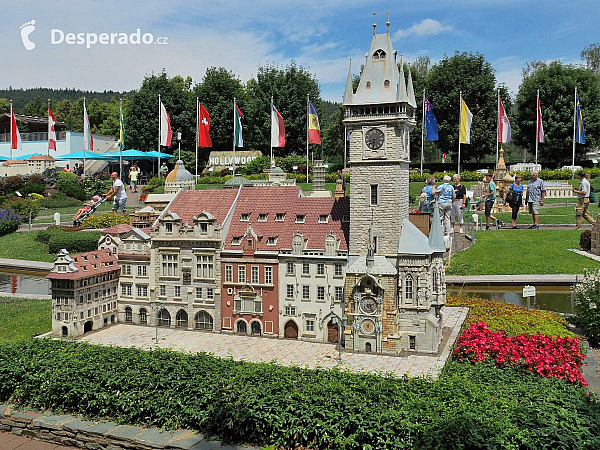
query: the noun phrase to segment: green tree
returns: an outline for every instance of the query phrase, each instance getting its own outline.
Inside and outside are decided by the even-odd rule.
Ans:
[[[600,43],[593,43],[584,48],[580,55],[582,60],[586,62],[586,66],[597,74],[600,74]]]
[[[486,61],[483,55],[478,53],[455,52],[452,56],[445,56],[437,65],[433,66],[427,78],[426,89],[429,100],[434,104],[436,117],[438,122],[439,138],[438,144],[440,153],[447,152],[456,161],[459,133],[459,91],[473,115],[473,119],[470,134],[470,144],[461,146],[461,161],[475,160],[479,162],[487,155],[495,155],[496,144],[497,110],[497,99],[496,80],[493,69],[490,63]],[[510,110],[512,104],[506,86],[500,86],[500,92],[506,109]]]
[[[343,124],[344,110],[342,105],[338,104],[336,109],[331,116],[328,127],[325,130],[323,134],[323,142],[324,152],[328,161],[335,156],[341,156],[343,161],[345,134],[345,128]]]
[[[201,83],[197,84],[192,91],[191,107],[195,113],[196,109],[195,102],[197,96],[210,115],[211,121],[210,134],[213,148],[198,148],[198,154],[199,164],[208,161],[209,151],[216,150],[222,151],[233,150],[233,101],[234,97],[243,114],[247,115],[245,89],[238,77],[230,71],[222,67],[210,67],[206,71]],[[243,118],[243,132],[246,149],[250,149],[247,143],[247,122]],[[192,126],[195,127],[197,121],[193,120]]]
[[[10,101],[4,98],[0,98],[0,114],[5,113],[9,113],[10,111]]]
[[[36,96],[35,98],[28,102],[25,106],[23,111],[25,115],[44,117],[47,116],[47,103],[43,102],[39,96]]]
[[[586,145],[576,145],[576,160],[584,160],[586,149],[598,144],[598,133],[600,129],[600,75],[593,74],[593,70],[564,64],[556,60],[548,64],[537,62],[530,64],[531,69],[523,80],[517,96],[517,110],[515,118],[520,127],[520,131],[516,136],[516,143],[530,150],[535,149],[536,119],[535,107],[537,94],[539,88],[545,136],[545,143],[539,145],[539,161],[559,165],[572,163],[574,100],[574,90],[577,86],[581,104],[586,134]]]
[[[249,148],[260,150],[266,155],[270,155],[270,131],[271,123],[270,102],[273,95],[274,103],[284,120],[286,131],[286,147],[273,149],[276,156],[283,156],[294,153],[304,154],[306,150],[307,120],[307,93],[317,109],[321,107],[320,93],[318,83],[315,76],[302,67],[293,62],[284,69],[280,69],[274,66],[264,66],[259,68],[256,78],[249,80],[247,84],[248,98],[248,142]]]
[[[65,123],[68,130],[71,130],[73,125],[72,120],[72,104],[69,99],[65,99],[58,102],[51,106],[54,114],[57,120]]]

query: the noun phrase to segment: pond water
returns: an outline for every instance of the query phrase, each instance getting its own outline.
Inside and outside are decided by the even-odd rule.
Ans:
[[[523,286],[514,285],[508,286],[497,286],[473,285],[462,287],[448,285],[447,289],[448,295],[475,296],[491,300],[503,301],[527,307],[527,299],[522,297]],[[536,297],[531,299],[531,307],[538,307],[543,310],[549,310],[564,313],[573,313],[572,302],[572,294],[569,286],[538,286],[536,289]]]
[[[2,293],[23,294],[30,294],[47,295],[50,293],[49,286],[49,281],[45,279],[45,274],[42,274],[34,272],[16,271],[10,272],[0,271],[0,296]]]

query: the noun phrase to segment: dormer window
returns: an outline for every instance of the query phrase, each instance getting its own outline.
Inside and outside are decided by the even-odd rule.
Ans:
[[[232,240],[231,244],[234,245],[240,245],[241,243],[242,237],[233,237]]]
[[[165,229],[167,234],[172,234],[173,232],[173,224],[171,223],[166,223],[165,225]],[[126,248],[130,248],[129,247],[130,243],[126,244]]]
[[[59,271],[57,272],[66,272],[66,267],[64,266],[58,266],[57,270]]]
[[[385,59],[386,57],[386,52],[381,49],[379,49],[375,51],[373,55],[373,59]]]
[[[384,82],[384,86],[385,88],[389,88],[390,86],[390,82],[389,80],[385,80]]]
[[[267,244],[268,246],[272,246],[276,245],[278,237],[269,237],[267,240]]]
[[[206,223],[201,223],[200,226],[200,231],[203,233],[207,233],[208,231],[208,224]]]
[[[277,213],[275,217],[275,221],[278,221],[283,222],[285,218],[286,213]]]
[[[82,270],[85,271],[87,271],[87,267],[86,266],[82,266]]]
[[[371,88],[371,84],[370,81],[367,81],[366,84],[366,89],[370,89]],[[366,113],[369,114],[368,112]],[[368,108],[366,109],[368,110]]]
[[[242,213],[241,216],[240,221],[247,222],[250,220],[251,213]]]
[[[87,261],[87,256],[83,256],[83,260],[86,261]]]
[[[303,214],[301,215],[296,215],[295,222],[296,223],[304,223],[305,221],[305,217],[307,217]]]
[[[328,223],[329,215],[319,215],[318,223]]]
[[[266,214],[259,214],[258,218],[258,222],[266,222],[268,218],[268,213]]]

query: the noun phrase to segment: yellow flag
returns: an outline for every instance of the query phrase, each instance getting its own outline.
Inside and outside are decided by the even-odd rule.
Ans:
[[[473,116],[463,99],[461,99],[461,106],[460,129],[460,143],[470,144],[470,130]]]

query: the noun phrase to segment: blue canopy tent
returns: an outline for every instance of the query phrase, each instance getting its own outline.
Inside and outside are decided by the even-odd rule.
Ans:
[[[14,157],[13,160],[28,160],[30,157],[35,156],[42,156],[42,154],[37,153],[33,153],[31,154],[25,155],[17,157]]]
[[[84,160],[84,151],[79,151],[71,153],[62,155],[55,157],[56,160],[64,161],[67,160]],[[100,154],[89,151],[85,151],[85,160],[105,160],[104,154]]]
[[[5,161],[9,160],[9,157],[1,156],[0,157],[0,161]]]

